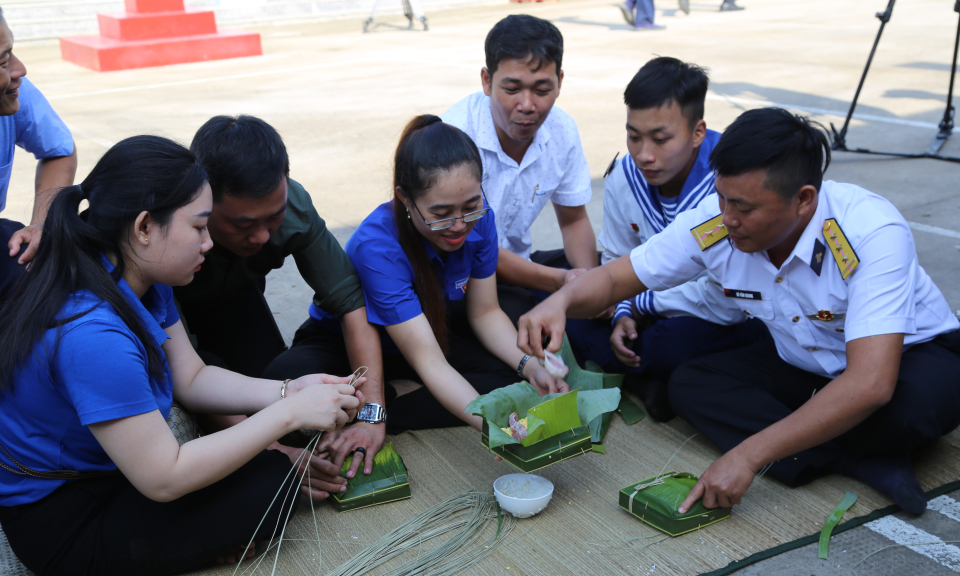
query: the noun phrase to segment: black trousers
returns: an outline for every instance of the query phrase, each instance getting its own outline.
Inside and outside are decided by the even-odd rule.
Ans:
[[[903,353],[896,388],[891,401],[858,425],[831,441],[776,462],[767,473],[792,486],[801,485],[827,473],[839,457],[846,455],[859,459],[878,456],[908,454],[932,445],[960,424],[960,332],[951,332],[928,342],[914,346]],[[725,453],[748,437],[785,418],[810,399],[814,392],[826,386],[831,380],[794,367],[781,359],[771,339],[733,351],[707,356],[681,366],[674,372],[669,384],[670,404],[678,414],[696,427]]]
[[[270,539],[277,524],[282,528],[291,509],[298,505],[298,491],[294,485],[284,506],[282,494],[271,507],[271,502],[279,489],[287,494],[287,487],[297,479],[295,473],[285,482],[292,465],[285,455],[276,451],[264,451],[224,480],[170,502],[160,503],[146,498],[121,475],[75,481],[65,484],[39,502],[13,507],[0,507],[0,524],[18,558],[32,571],[42,576],[53,575],[168,575],[200,568],[220,556],[235,552],[253,537],[258,541]]]
[[[189,332],[197,338],[197,350],[206,363],[223,367],[250,377],[260,377],[268,364],[286,349],[285,343],[264,295],[265,283],[265,279],[258,283],[252,284],[234,297],[213,303],[207,302],[200,304],[180,301],[182,315]]]
[[[262,374],[266,378],[281,380],[316,373],[346,375],[352,372],[348,361],[343,335],[335,328],[310,318],[298,330],[291,348],[276,358]],[[519,381],[514,368],[509,367],[487,350],[474,334],[466,317],[463,300],[448,305],[447,319],[449,328],[447,360],[451,367],[461,374],[481,395]],[[384,391],[388,414],[387,433],[396,434],[409,430],[450,427],[465,425],[463,421],[440,404],[425,386],[398,397],[393,386],[385,385]],[[423,380],[399,353],[383,353],[385,383],[401,378],[423,384]]]
[[[23,245],[19,254],[14,257],[10,257],[7,246],[9,241],[14,233],[25,226],[21,223],[5,219],[0,219],[0,303],[4,299],[6,295],[17,281],[22,277],[25,271],[25,267],[18,264],[19,255],[26,251],[27,245]]]

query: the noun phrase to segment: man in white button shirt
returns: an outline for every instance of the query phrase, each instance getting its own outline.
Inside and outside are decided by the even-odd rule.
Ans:
[[[539,353],[544,330],[558,343],[567,314],[583,317],[647,288],[661,290],[681,283],[708,269],[720,281],[727,295],[769,328],[774,340],[692,361],[675,370],[670,382],[670,405],[726,453],[706,470],[680,508],[681,513],[702,496],[706,507],[738,504],[758,472],[769,463],[769,474],[793,486],[833,471],[860,479],[894,499],[906,512],[921,514],[927,502],[913,471],[910,454],[933,444],[960,424],[960,324],[941,293],[918,262],[912,235],[906,222],[890,202],[857,186],[822,180],[822,170],[829,162],[829,140],[811,121],[774,107],[745,112],[726,130],[710,157],[717,174],[717,198],[680,215],[667,229],[622,258],[578,278],[520,320],[520,347]]]
[[[691,210],[714,192],[714,174],[708,159],[721,134],[707,128],[703,115],[709,80],[704,68],[669,57],[658,57],[646,62],[625,88],[627,155],[611,164],[605,180],[603,229],[599,236],[603,264],[621,257],[665,229],[682,211]],[[624,385],[641,397],[650,416],[658,422],[670,420],[674,415],[668,403],[667,382],[676,366],[698,357],[751,344],[770,335],[760,320],[750,319],[715,286],[716,281],[705,272],[699,278],[662,292],[647,291],[617,305],[612,328],[607,320],[572,320],[568,335],[575,353],[611,372],[628,372]]]
[[[562,84],[563,39],[556,27],[548,21],[528,15],[511,15],[498,22],[489,32],[485,42],[486,67],[481,70],[482,91],[471,95],[454,105],[441,116],[444,122],[460,128],[474,140],[481,152],[484,172],[483,189],[495,215],[500,248],[496,274],[499,283],[552,293],[578,273],[564,268],[589,269],[599,265],[595,237],[585,206],[592,196],[589,168],[585,159],[576,125],[570,116],[554,106]],[[552,201],[563,239],[564,251],[532,252],[530,227],[548,201]],[[509,314],[511,310],[510,295],[501,293],[501,304]],[[517,297],[529,300],[527,308],[535,302],[528,292]]]

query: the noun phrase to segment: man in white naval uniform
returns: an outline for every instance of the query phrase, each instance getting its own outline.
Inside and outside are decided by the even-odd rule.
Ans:
[[[707,128],[703,117],[709,80],[704,68],[669,57],[657,57],[647,62],[630,81],[624,93],[628,155],[612,163],[605,183],[603,229],[599,236],[603,264],[624,255],[662,231],[680,213],[693,208],[714,192],[714,174],[708,159],[721,134]],[[708,354],[735,349],[770,337],[762,322],[746,317],[740,308],[724,297],[716,282],[705,273],[693,281],[663,292],[647,291],[617,305],[613,326],[605,320],[572,320],[567,334],[578,358],[592,360],[608,372],[626,372],[625,387],[639,395],[653,420],[666,421],[675,416],[668,403],[667,384],[674,369],[683,363]]]
[[[676,369],[670,381],[670,405],[701,431],[726,454],[709,466],[679,509],[683,512],[702,495],[705,507],[738,505],[761,467],[771,465],[768,473],[794,487],[831,471],[860,479],[892,498],[906,511],[918,515],[926,508],[926,498],[912,470],[911,454],[933,444],[960,424],[960,324],[939,289],[920,266],[909,225],[889,201],[857,186],[821,180],[829,159],[829,144],[824,132],[807,119],[777,108],[746,111],[726,130],[710,157],[717,174],[717,198],[682,214],[660,234],[621,258],[579,277],[520,319],[519,346],[540,355],[543,332],[552,336],[551,348],[563,333],[566,314],[583,317],[647,288],[660,290],[686,282],[707,270],[719,280],[726,295],[768,326],[774,340],[695,360]]]

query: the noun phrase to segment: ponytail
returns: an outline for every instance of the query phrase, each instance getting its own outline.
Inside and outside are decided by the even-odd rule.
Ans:
[[[103,156],[82,184],[62,188],[52,202],[44,222],[42,239],[36,256],[27,270],[8,295],[0,311],[0,394],[12,389],[15,371],[24,367],[49,329],[56,328],[58,332],[55,342],[59,342],[62,326],[89,313],[96,305],[69,318],[57,318],[71,294],[85,290],[106,302],[140,341],[146,350],[150,375],[162,375],[165,371],[163,355],[117,284],[127,267],[124,252],[132,226],[140,212],[147,211],[160,227],[167,225],[175,211],[195,199],[206,179],[205,172],[187,149],[168,139],[152,136],[137,136],[120,141]],[[115,261],[114,270],[108,273],[102,260],[105,256]],[[57,344],[48,356],[52,376]],[[89,200],[89,208],[80,214],[80,203]]]
[[[395,155],[394,190],[395,197],[393,203],[394,217],[399,233],[399,241],[414,271],[414,289],[420,301],[421,307],[442,350],[446,353],[448,329],[446,319],[446,305],[440,285],[424,245],[424,239],[415,227],[402,200],[407,199],[413,201],[422,196],[435,182],[439,175],[464,165],[471,167],[478,181],[482,181],[482,162],[479,151],[470,137],[456,127],[443,123],[438,116],[425,114],[416,117],[409,122],[402,133]]]

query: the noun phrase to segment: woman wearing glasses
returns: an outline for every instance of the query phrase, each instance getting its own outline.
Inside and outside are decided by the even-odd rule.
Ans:
[[[345,247],[363,284],[369,322],[383,327],[384,368],[389,415],[388,434],[405,430],[453,426],[467,423],[480,429],[481,419],[464,413],[464,409],[477,395],[526,379],[543,394],[568,390],[567,384],[550,376],[535,359],[524,354],[516,345],[517,331],[498,303],[495,276],[498,246],[494,216],[485,201],[481,187],[482,163],[478,148],[465,133],[430,114],[415,117],[404,130],[395,154],[394,199],[377,207],[355,231]],[[331,336],[333,319],[314,316],[299,332],[293,347],[272,363],[264,377],[316,372],[319,363],[336,374],[336,354],[345,365],[346,355]]]

